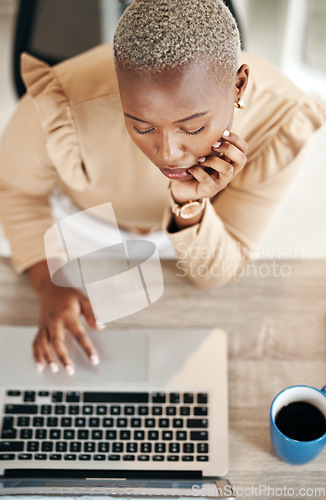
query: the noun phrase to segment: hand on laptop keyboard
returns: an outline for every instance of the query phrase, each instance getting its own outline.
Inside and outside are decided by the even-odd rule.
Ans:
[[[33,354],[39,371],[43,371],[47,363],[54,374],[59,370],[58,363],[55,354],[69,375],[73,375],[75,368],[74,364],[69,354],[65,341],[65,334],[68,330],[84,351],[93,365],[99,364],[99,356],[97,351],[87,334],[86,330],[81,321],[82,314],[92,329],[102,329],[96,325],[95,318],[89,300],[76,289],[69,287],[60,287],[53,284],[48,275],[48,270],[43,267],[48,265],[44,262],[38,264],[29,270],[29,274],[40,301],[40,312],[39,329],[33,343]]]

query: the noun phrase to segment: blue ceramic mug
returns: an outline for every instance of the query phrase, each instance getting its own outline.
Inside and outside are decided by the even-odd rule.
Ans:
[[[275,397],[271,405],[270,412],[270,433],[273,446],[277,454],[282,460],[295,465],[304,464],[312,460],[320,454],[326,443],[326,434],[325,430],[320,436],[310,440],[301,440],[290,437],[280,430],[276,424],[276,420],[281,409],[293,403],[297,403],[301,402],[308,403],[318,409],[326,420],[326,386],[319,390],[313,387],[303,385],[299,385],[286,388]],[[293,421],[293,426],[295,425],[295,421]]]

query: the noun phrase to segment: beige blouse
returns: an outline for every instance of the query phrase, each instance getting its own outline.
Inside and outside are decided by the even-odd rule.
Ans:
[[[200,224],[172,233],[168,230],[172,215],[169,205],[167,187],[169,182],[136,146],[126,131],[113,64],[111,44],[104,44],[52,67],[26,54],[22,55],[22,75],[28,91],[19,102],[16,110],[3,135],[0,147],[0,217],[7,237],[10,241],[15,269],[20,273],[45,258],[43,238],[46,231],[53,223],[48,195],[58,186],[81,210],[111,201],[119,225],[135,233],[138,227],[165,231],[173,243],[179,260],[178,266],[196,286],[205,287],[224,284],[234,279],[247,263],[251,249],[256,246],[284,198],[300,167],[303,147],[312,133],[326,122],[326,110],[321,104],[307,96],[272,65],[254,55],[243,53],[242,60],[250,66],[250,79],[244,98],[246,105],[245,110],[236,110],[232,130],[249,142],[247,165],[228,186],[208,203]],[[53,257],[62,252],[53,240]],[[97,217],[105,219],[105,215],[99,212]]]

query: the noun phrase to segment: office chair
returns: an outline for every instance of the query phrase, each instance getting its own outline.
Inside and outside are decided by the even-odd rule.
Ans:
[[[26,90],[20,75],[20,54],[25,51],[52,65],[85,51],[101,43],[112,41],[115,28],[120,17],[132,0],[20,0],[18,10],[15,33],[13,61],[13,67],[14,83],[18,97],[22,96]],[[236,13],[231,0],[223,0],[237,21]],[[73,22],[78,17],[78,22]]]

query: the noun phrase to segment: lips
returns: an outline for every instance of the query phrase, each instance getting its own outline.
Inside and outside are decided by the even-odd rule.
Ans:
[[[194,180],[194,176],[189,172],[189,169],[193,167],[185,168],[176,168],[168,167],[166,168],[160,168],[161,172],[167,177],[170,179],[183,180],[190,180],[190,179]],[[210,167],[206,167],[202,165],[192,165],[195,166],[200,166],[204,171],[210,175],[211,175],[217,172],[216,171]]]
[[[192,174],[190,173],[188,168],[162,168],[160,169],[163,174],[170,179],[179,179],[177,180],[189,179],[193,178]]]

